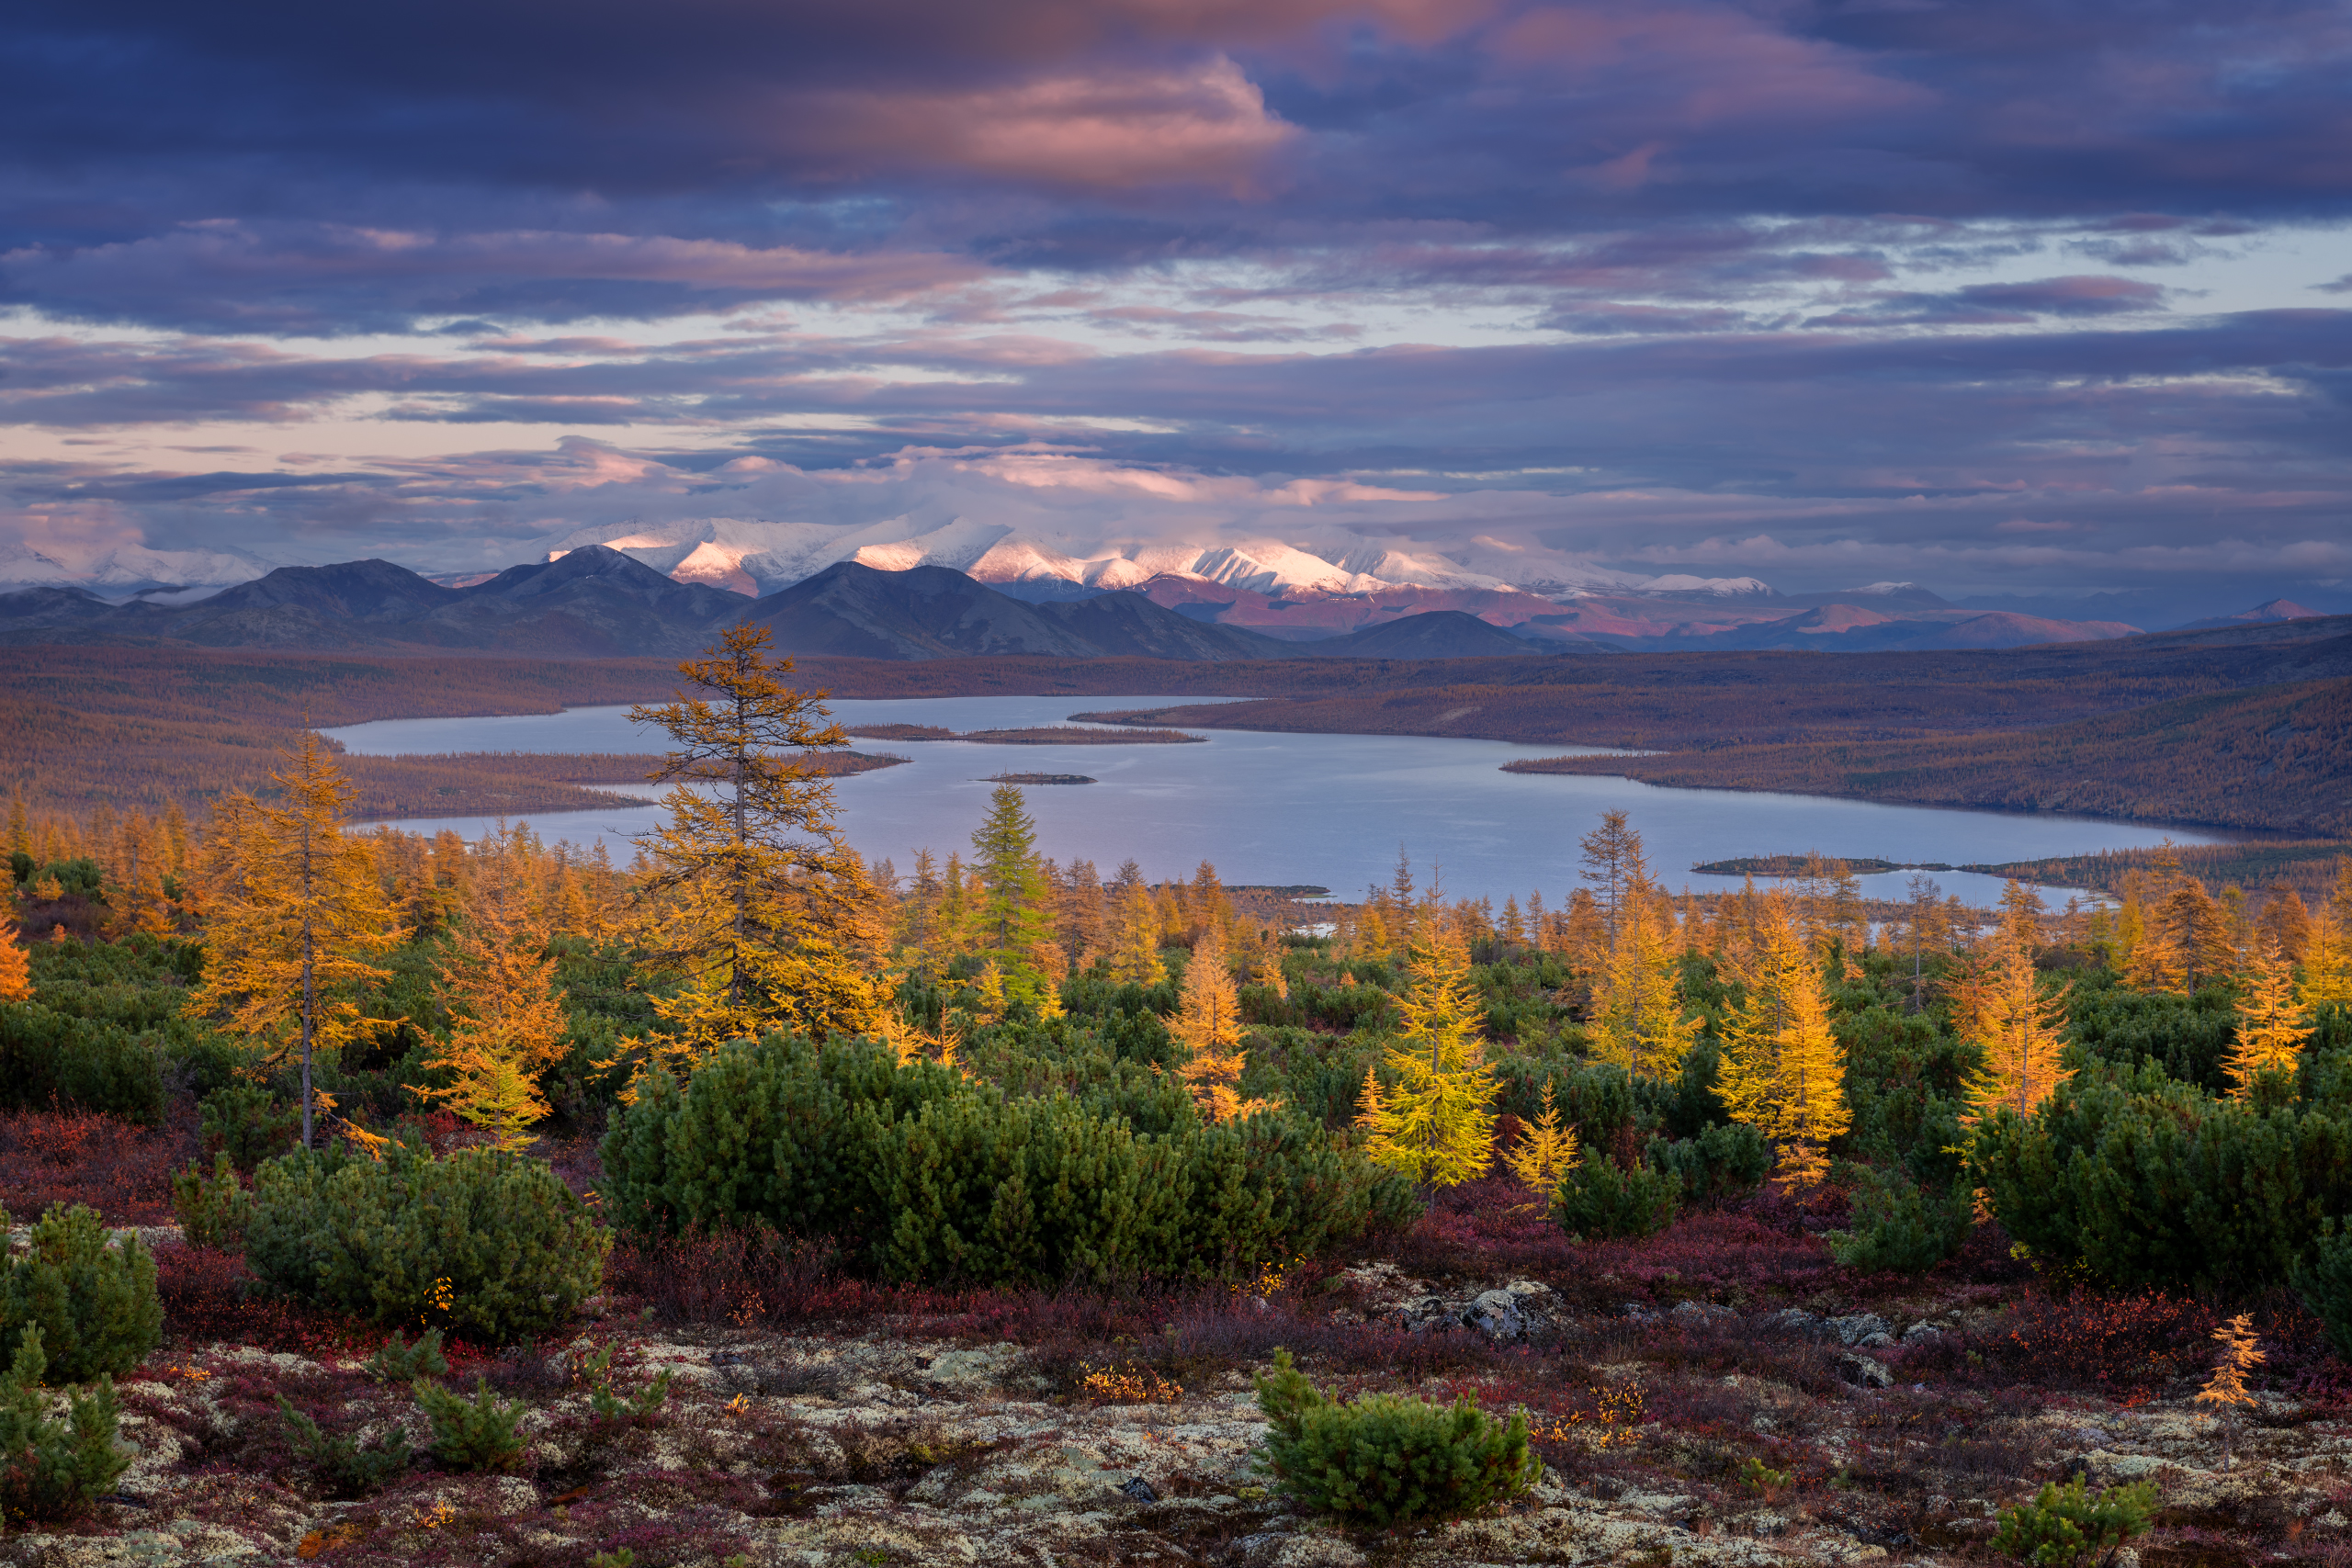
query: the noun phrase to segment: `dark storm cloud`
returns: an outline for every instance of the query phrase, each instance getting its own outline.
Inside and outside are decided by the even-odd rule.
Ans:
[[[2286,228],[2316,234],[2352,219],[2352,15],[2336,0],[2183,6],[2129,0],[798,0],[795,3],[440,0],[394,6],[22,0],[0,34],[0,421],[57,435],[204,445],[212,427],[379,423],[412,454],[422,425],[470,444],[497,423],[608,433],[560,457],[368,459],[343,434],[315,474],[177,474],[154,455],[15,468],[14,506],[73,526],[441,540],[471,525],[523,539],[571,506],[729,502],[733,458],[878,462],[902,447],[1085,443],[1103,461],[1269,476],[1392,473],[1431,491],[1430,530],[1476,526],[1478,486],[1515,491],[1489,510],[1520,522],[1535,487],[1552,491],[1575,546],[1665,566],[1905,576],[1900,551],[1990,574],[2215,570],[2214,539],[2326,571],[2352,483],[2346,312],[2209,310],[2199,272]],[[2333,260],[2279,304],[2352,292]],[[725,454],[640,452],[667,430]]]

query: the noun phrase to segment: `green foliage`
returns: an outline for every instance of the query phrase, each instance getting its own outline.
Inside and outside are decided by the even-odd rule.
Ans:
[[[589,1559],[588,1568],[634,1568],[635,1561],[633,1550],[624,1547],[611,1552],[594,1552]]]
[[[28,1253],[8,1260],[0,1285],[0,1347],[17,1342],[28,1327],[38,1327],[44,1366],[62,1382],[78,1383],[104,1374],[130,1371],[161,1342],[162,1315],[153,1259],[134,1233],[114,1246],[96,1211],[82,1205],[53,1205],[31,1229]],[[0,1234],[6,1234],[9,1217],[0,1209]]]
[[[2242,1290],[2290,1280],[2319,1235],[2322,1217],[2352,1210],[2352,1116],[2323,1109],[2251,1106],[2211,1098],[2145,1063],[2139,1067],[2086,1066],[2031,1118],[2000,1111],[1980,1125],[1971,1145],[1970,1178],[1989,1190],[1995,1213],[2010,1234],[2038,1256],[2083,1267],[2097,1279],[2121,1286]]]
[[[328,1436],[281,1394],[277,1399],[290,1447],[315,1470],[334,1497],[355,1498],[369,1495],[409,1469],[415,1458],[404,1432],[396,1425],[389,1425],[388,1434],[364,1447],[348,1436]]]
[[[205,1097],[199,1107],[200,1130],[205,1144],[229,1156],[238,1170],[251,1172],[263,1160],[284,1152],[297,1140],[300,1125],[300,1110],[286,1104],[265,1087],[240,1083],[221,1088]]]
[[[1960,1122],[1967,1081],[1983,1065],[1980,1049],[1948,1033],[1938,1018],[1909,1014],[1871,1001],[1860,1011],[1838,1014],[1834,1027],[1847,1057],[1846,1094],[1853,1118],[1837,1150],[1846,1158],[1883,1168],[1901,1166],[1916,1183],[1940,1190],[1959,1179],[1964,1134]],[[1840,988],[1843,995],[1870,994],[1851,986]]]
[[[1721,1122],[1706,1126],[1697,1136],[1670,1142],[1653,1138],[1646,1152],[1650,1164],[1679,1180],[1682,1201],[1694,1202],[1742,1196],[1758,1187],[1772,1168],[1772,1149],[1755,1128],[1745,1123]]]
[[[726,1045],[702,1060],[683,1088],[664,1076],[648,1077],[636,1101],[616,1114],[603,1145],[605,1208],[617,1224],[657,1231],[722,1225],[757,1218],[787,1234],[856,1236],[868,1234],[879,1202],[876,1189],[876,1140],[882,1132],[923,1104],[966,1091],[959,1075],[926,1061],[901,1067],[887,1047],[865,1042],[834,1042],[819,1048],[795,1038],[773,1034],[760,1043]]]
[[[224,1148],[216,1156],[213,1171],[209,1177],[194,1163],[172,1177],[172,1204],[188,1245],[231,1250],[241,1249],[254,1213],[251,1197],[240,1183],[230,1152]]]
[[[581,1373],[589,1385],[594,1421],[612,1426],[639,1426],[650,1421],[665,1402],[673,1375],[666,1369],[634,1396],[625,1399],[614,1393],[611,1384],[611,1364],[615,1348],[608,1343],[582,1364]]]
[[[501,1401],[490,1391],[485,1378],[478,1378],[476,1397],[467,1401],[428,1381],[421,1380],[413,1384],[413,1393],[431,1422],[431,1451],[437,1460],[456,1469],[500,1472],[512,1471],[519,1465],[528,1447],[515,1430],[526,1407],[522,1400]]]
[[[1790,1472],[1770,1469],[1759,1459],[1751,1455],[1746,1459],[1737,1474],[1739,1483],[1755,1493],[1770,1499],[1789,1484]]]
[[[1890,1171],[1857,1168],[1849,1217],[1852,1230],[1830,1232],[1824,1238],[1841,1267],[1867,1272],[1922,1273],[1951,1258],[1965,1242],[1973,1222],[1973,1196],[1967,1186],[1956,1184],[1940,1190],[1923,1187],[1899,1166]]]
[[[111,1378],[102,1374],[88,1394],[69,1393],[64,1421],[49,1416],[50,1400],[40,1387],[48,1368],[40,1327],[28,1324],[17,1334],[7,1371],[0,1374],[0,1450],[10,1461],[0,1472],[0,1516],[39,1519],[66,1519],[85,1510],[94,1498],[110,1492],[131,1461],[132,1453],[118,1440],[119,1409]]]
[[[254,1276],[273,1292],[359,1313],[383,1323],[434,1320],[499,1341],[555,1327],[598,1289],[611,1235],[545,1163],[486,1148],[465,1149],[441,1158],[396,1145],[380,1160],[353,1156],[340,1147],[321,1154],[298,1150],[259,1167],[254,1184],[255,1214],[247,1233],[246,1258]]]
[[[837,1041],[820,1049],[780,1036],[715,1051],[683,1086],[655,1078],[616,1120],[604,1145],[608,1209],[626,1223],[655,1229],[763,1222],[788,1233],[833,1235],[867,1268],[903,1279],[1027,1282],[1237,1274],[1385,1225],[1402,1225],[1414,1209],[1409,1190],[1303,1119],[1273,1113],[1223,1126],[1203,1126],[1180,1084],[1105,1051],[1093,1032],[1060,1021],[1010,1023],[977,1034],[965,1054],[1001,1081],[978,1087],[929,1062],[901,1066],[882,1046]]]
[[[104,1020],[74,1017],[53,1007],[45,992],[40,1000],[0,1005],[0,1102],[11,1108],[47,1107],[55,1101],[152,1126],[162,1122],[164,1100],[163,1062],[155,1038]]]
[[[2352,1230],[2332,1218],[2325,1221],[2307,1259],[2296,1271],[2292,1282],[2324,1327],[2331,1345],[2339,1359],[2352,1359]]]
[[[2045,1484],[2034,1502],[2002,1512],[2000,1529],[1990,1542],[1995,1550],[2040,1568],[2072,1568],[2088,1555],[2105,1552],[2148,1530],[2158,1495],[2154,1482],[2145,1481],[2110,1488],[2091,1495],[2080,1476],[2063,1486]]]
[[[450,1367],[443,1353],[441,1330],[433,1328],[425,1330],[413,1345],[396,1330],[362,1366],[363,1372],[380,1383],[412,1383],[421,1379],[447,1375]]]
[[[1495,1423],[1466,1398],[1448,1407],[1413,1397],[1376,1393],[1342,1405],[1317,1390],[1295,1367],[1287,1351],[1276,1350],[1273,1374],[1257,1378],[1258,1403],[1270,1422],[1267,1447],[1271,1470],[1289,1493],[1305,1506],[1351,1522],[1383,1527],[1458,1518],[1525,1492],[1542,1473],[1542,1461],[1531,1450],[1525,1416],[1516,1412],[1507,1425]]]
[[[1587,1157],[1565,1178],[1552,1201],[1551,1216],[1569,1234],[1589,1240],[1639,1237],[1653,1235],[1671,1223],[1678,1210],[1681,1179],[1642,1163],[1623,1170],[1605,1158]]]
[[[2226,1095],[2232,1087],[2224,1066],[2235,1040],[2234,995],[2223,987],[2208,987],[2192,997],[2131,989],[2109,973],[2100,972],[2079,980],[2068,1006],[2069,1030],[2081,1058],[2129,1069],[2152,1065],[2175,1080],[2194,1085],[2213,1095]]]

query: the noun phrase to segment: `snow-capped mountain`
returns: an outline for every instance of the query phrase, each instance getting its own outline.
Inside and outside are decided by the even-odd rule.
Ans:
[[[721,518],[580,528],[540,541],[548,559],[593,543],[614,547],[674,578],[759,595],[775,592],[843,559],[891,571],[924,565],[947,566],[1023,599],[1046,600],[1140,587],[1159,577],[1183,577],[1285,600],[1371,594],[1401,588],[1528,594],[1560,602],[1591,594],[1662,593],[1726,597],[1771,593],[1770,587],[1752,579],[1651,578],[1600,568],[1563,553],[1482,539],[1443,551],[1351,539],[1331,541],[1261,538],[1228,544],[1101,543],[1017,535],[1007,525],[953,517],[941,521],[904,516],[851,525]]]
[[[29,587],[75,587],[112,600],[171,591],[209,591],[253,580],[287,562],[269,559],[241,550],[205,549],[158,551],[138,545],[114,544],[82,547],[0,543],[0,589]]]

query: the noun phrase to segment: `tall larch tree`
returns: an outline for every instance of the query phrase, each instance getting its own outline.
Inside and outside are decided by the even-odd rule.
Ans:
[[[1056,943],[1052,913],[1055,898],[1035,848],[1035,829],[1020,786],[1001,784],[992,790],[988,816],[972,838],[975,867],[985,893],[978,917],[980,950],[999,965],[1007,998],[1040,1006],[1055,999],[1056,976],[1047,970],[1059,967],[1057,953],[1051,960],[1041,951]]]
[[[1160,919],[1155,902],[1139,877],[1125,882],[1112,907],[1108,960],[1114,977],[1124,983],[1147,987],[1159,985],[1167,978],[1167,970],[1159,956]]]
[[[1393,1091],[1381,1096],[1374,1082],[1357,1120],[1370,1134],[1365,1152],[1374,1162],[1430,1184],[1454,1185],[1482,1176],[1492,1158],[1496,1075],[1484,1062],[1478,1033],[1483,1012],[1465,947],[1437,909],[1426,903],[1414,912],[1406,957],[1407,989],[1396,1003],[1405,1025],[1393,1039],[1383,1062],[1396,1081]]]
[[[1265,1101],[1243,1101],[1238,1086],[1246,1066],[1238,991],[1230,974],[1224,942],[1212,923],[1195,943],[1182,981],[1179,1010],[1170,1022],[1170,1033],[1185,1046],[1189,1055],[1179,1069],[1204,1122],[1224,1122],[1264,1108]]]
[[[1776,1152],[1777,1179],[1787,1189],[1813,1185],[1827,1172],[1826,1145],[1849,1128],[1851,1114],[1843,1093],[1844,1057],[1829,1024],[1829,1011],[1819,969],[1789,920],[1785,905],[1776,897],[1769,898],[1747,992],[1727,1019],[1718,1090],[1733,1119],[1754,1126]]]
[[[2309,916],[2301,964],[2301,974],[2296,995],[2298,1007],[2307,1020],[2315,1021],[2318,1010],[2324,1007],[2352,1008],[2352,943],[2347,943],[2346,932],[2331,908],[2324,907]]]
[[[1612,953],[1620,934],[1626,908],[1634,894],[1650,881],[1640,835],[1630,825],[1627,812],[1621,810],[1604,811],[1600,827],[1581,839],[1582,876],[1589,888],[1602,929],[1602,947]]]
[[[2260,1077],[2268,1072],[2291,1072],[2298,1066],[2302,1047],[2314,1032],[2298,1009],[2291,966],[2273,944],[2264,943],[2250,956],[2245,990],[2236,1004],[2236,1039],[2224,1067],[2233,1082],[2233,1099],[2247,1100]]]
[[[770,660],[771,631],[738,625],[704,656],[679,665],[684,685],[676,702],[632,707],[631,719],[665,729],[675,746],[651,778],[674,785],[663,798],[670,822],[639,842],[649,867],[639,893],[652,905],[651,943],[659,958],[685,971],[684,992],[654,1004],[676,1032],[653,1046],[653,1066],[681,1067],[719,1043],[784,1028],[813,1036],[869,1033],[884,1018],[887,990],[876,974],[886,934],[862,858],[845,845],[833,823],[833,788],[813,766],[815,753],[848,743],[817,694],[786,686],[791,659]]]
[[[27,950],[20,943],[17,924],[11,920],[0,920],[0,1002],[20,1002],[29,999],[34,992]]]
[[[2064,992],[2045,993],[2039,983],[2030,944],[2039,929],[2037,902],[2013,902],[1991,952],[1972,977],[1974,985],[1955,1021],[1962,1037],[1983,1052],[1983,1066],[1967,1085],[1971,1122],[1997,1109],[2007,1108],[2021,1117],[2031,1114],[2073,1071],[2059,1065],[2065,1031]]]
[[[549,1114],[538,1081],[560,1055],[568,1018],[554,977],[556,960],[547,950],[550,935],[549,913],[529,873],[527,842],[521,829],[502,826],[477,848],[477,864],[461,898],[437,995],[452,1019],[447,1043],[427,1064],[452,1076],[450,1086],[429,1092],[462,1119],[489,1132],[500,1148],[517,1149],[529,1140],[529,1128]]]
[[[354,994],[390,976],[370,961],[406,937],[384,893],[371,847],[342,832],[353,789],[315,735],[306,730],[286,771],[271,775],[280,794],[274,804],[235,793],[218,802],[202,869],[207,961],[204,978],[186,1004],[190,1015],[215,1021],[257,1043],[272,1062],[300,1051],[303,1143],[312,1145],[316,1111],[329,1107],[313,1085],[314,1056],[338,1051],[363,1030],[395,1021],[366,1019]]]
[[[1661,1080],[1677,1075],[1702,1022],[1686,1011],[1677,959],[1646,900],[1629,901],[1615,946],[1596,992],[1588,1034],[1592,1055],[1600,1060],[1624,1068],[1633,1077]]]

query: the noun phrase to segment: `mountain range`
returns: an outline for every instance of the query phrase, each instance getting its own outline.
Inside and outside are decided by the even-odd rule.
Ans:
[[[1652,592],[1580,593],[1562,602],[1511,586],[1405,584],[1358,573],[1330,584],[1266,581],[1266,570],[1306,572],[1291,562],[1267,566],[1227,550],[1211,564],[1226,574],[1159,570],[1122,589],[1088,588],[1080,596],[1023,596],[960,570],[935,564],[841,559],[757,598],[677,570],[614,545],[588,544],[548,551],[550,558],[453,584],[380,560],[279,569],[200,598],[155,594],[115,604],[83,587],[42,586],[0,595],[0,643],[157,644],[285,649],[527,653],[567,658],[682,655],[707,646],[718,628],[743,621],[773,628],[780,651],[901,660],[1001,654],[1224,660],[1315,656],[1413,660],[1630,650],[1802,649],[1860,651],[1991,649],[2132,636],[2136,627],[1962,609],[1910,584],[1879,584],[1846,595],[1780,596],[1763,586],[1680,597]],[[2275,600],[2218,625],[2295,619],[2312,612]]]

